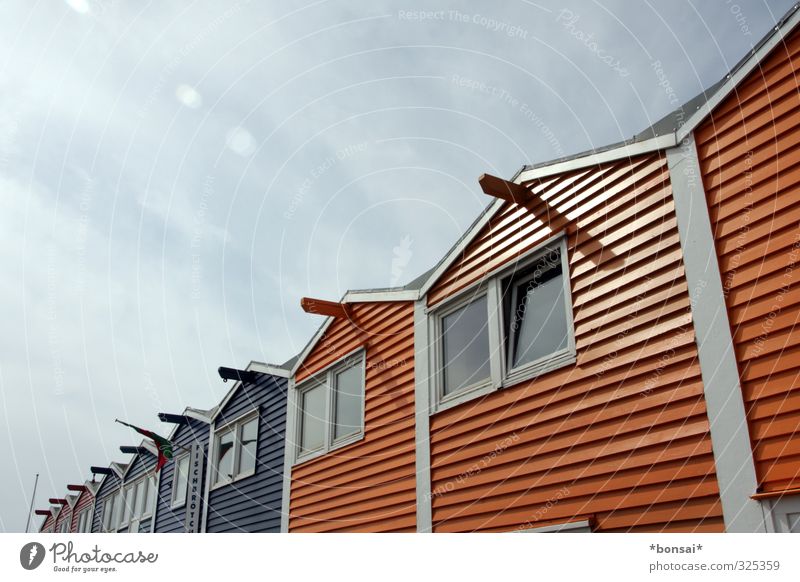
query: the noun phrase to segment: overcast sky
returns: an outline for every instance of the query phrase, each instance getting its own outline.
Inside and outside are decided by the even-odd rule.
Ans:
[[[488,202],[476,183],[484,171],[509,178],[525,163],[542,162],[631,137],[723,76],[790,8],[792,0],[593,2],[371,2],[356,10],[353,2],[153,2],[78,0],[0,1],[0,488],[0,531],[23,531],[35,473],[41,473],[35,507],[90,477],[89,465],[127,460],[117,447],[140,442],[132,431],[114,423],[116,417],[166,433],[155,413],[215,405],[229,388],[215,375],[218,365],[244,366],[251,360],[280,363],[299,352],[322,321],[298,308],[301,295],[337,300],[347,289],[403,285],[437,262]]]

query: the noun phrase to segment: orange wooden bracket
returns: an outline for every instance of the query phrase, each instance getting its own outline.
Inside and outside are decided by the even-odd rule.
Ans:
[[[349,304],[328,301],[313,298],[303,297],[301,300],[301,306],[304,311],[311,314],[323,315],[339,319],[346,319],[355,330],[364,348],[368,346],[369,335],[359,327],[359,326]]]
[[[570,221],[553,206],[549,204],[536,193],[519,184],[487,174],[482,174],[479,179],[479,183],[484,193],[509,202],[513,202],[524,208],[544,223],[550,225],[555,230],[567,227]]]
[[[522,205],[522,203],[530,198],[530,191],[522,185],[488,174],[482,174],[479,178],[479,184],[485,194]]]
[[[338,318],[348,318],[350,314],[347,305],[343,303],[334,302],[313,298],[303,297],[301,300],[301,307],[306,313],[322,315]]]

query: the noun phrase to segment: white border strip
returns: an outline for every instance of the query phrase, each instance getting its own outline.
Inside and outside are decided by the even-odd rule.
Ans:
[[[765,532],[764,516],[758,503],[749,497],[756,492],[757,482],[740,382],[709,214],[693,135],[689,135],[679,147],[666,150],[685,271],[691,302],[692,316],[709,422],[714,459],[726,532]]]

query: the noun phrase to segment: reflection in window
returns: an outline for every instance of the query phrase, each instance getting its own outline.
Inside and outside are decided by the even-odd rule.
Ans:
[[[336,439],[356,433],[361,430],[361,405],[363,397],[362,392],[362,369],[359,363],[335,375],[335,387],[336,393],[335,400],[336,406],[334,432],[334,439]]]
[[[228,431],[218,436],[217,443],[217,457],[215,465],[217,472],[215,481],[219,483],[232,479],[233,475],[233,449],[235,436],[233,431]]]
[[[319,384],[315,387],[303,392],[301,406],[302,413],[301,422],[301,439],[300,446],[301,452],[307,452],[316,450],[322,447],[324,443],[326,408],[326,386]]]
[[[483,296],[447,315],[442,318],[442,351],[444,368],[443,381],[443,395],[449,395],[489,379],[490,371],[487,299]]]
[[[553,250],[539,260],[536,264],[510,279],[507,288],[511,296],[506,315],[509,368],[516,368],[538,361],[545,357],[567,348],[569,339],[560,251]]]
[[[239,468],[237,472],[240,475],[253,472],[256,466],[256,459],[258,439],[258,418],[256,417],[244,424],[241,428],[241,445],[239,455]]]

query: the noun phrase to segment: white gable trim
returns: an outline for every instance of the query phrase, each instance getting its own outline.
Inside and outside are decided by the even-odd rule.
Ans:
[[[743,80],[754,71],[775,47],[782,44],[784,40],[800,22],[800,4],[795,4],[791,10],[792,14],[775,26],[772,33],[757,49],[753,51],[744,63],[732,75],[728,74],[728,79],[714,95],[695,112],[691,115],[687,121],[677,132],[677,142],[679,143],[697,127],[722,101],[726,99]]]

